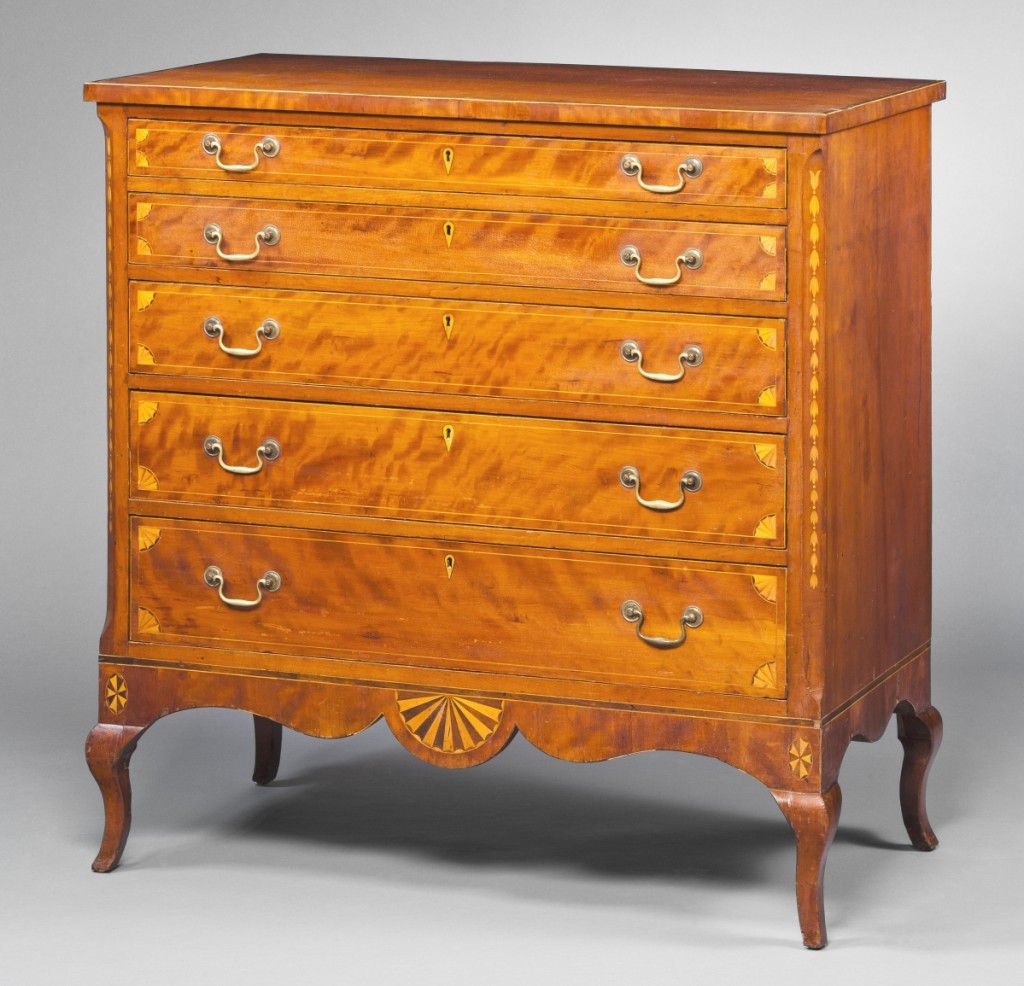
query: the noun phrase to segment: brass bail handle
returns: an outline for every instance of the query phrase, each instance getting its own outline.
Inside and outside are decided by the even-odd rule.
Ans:
[[[620,611],[623,618],[628,622],[636,624],[636,634],[639,639],[650,646],[660,649],[670,649],[681,646],[686,640],[687,634],[687,629],[695,629],[703,624],[704,618],[703,610],[696,606],[687,606],[679,622],[681,633],[678,638],[650,637],[642,633],[644,614],[639,603],[631,599],[623,602]]]
[[[680,381],[684,378],[686,369],[700,366],[704,360],[704,353],[700,346],[693,344],[686,346],[678,356],[678,361],[680,368],[678,373],[672,374],[651,372],[644,369],[643,362],[644,355],[638,343],[632,340],[625,340],[620,347],[620,355],[625,362],[635,363],[641,376],[651,381],[663,383],[671,383]]]
[[[660,512],[668,512],[676,510],[684,505],[687,493],[696,493],[702,488],[703,482],[701,474],[695,470],[688,470],[683,473],[680,479],[680,497],[677,501],[655,500],[647,500],[640,496],[640,489],[641,479],[639,470],[633,466],[625,466],[620,470],[619,477],[621,485],[627,489],[633,490],[637,502],[643,507]]]
[[[703,172],[703,164],[700,158],[690,157],[678,165],[677,172],[680,180],[674,185],[663,185],[647,184],[643,179],[643,167],[639,157],[631,152],[621,158],[620,167],[624,174],[631,177],[635,177],[639,186],[647,191],[658,194],[670,194],[680,192],[685,186],[687,178],[698,178]]]
[[[206,454],[217,459],[221,468],[230,473],[237,475],[251,475],[261,472],[265,464],[279,458],[281,454],[281,447],[275,439],[266,439],[256,448],[257,466],[235,466],[227,464],[224,460],[224,448],[221,439],[215,435],[209,435],[204,440],[203,447]]]
[[[269,318],[264,320],[255,331],[257,342],[257,347],[248,349],[244,348],[229,347],[224,344],[224,334],[225,330],[222,321],[216,316],[210,316],[203,321],[203,331],[209,338],[217,340],[220,349],[227,355],[238,358],[248,358],[258,355],[262,350],[264,340],[270,341],[276,339],[280,334],[280,325],[276,320]]]
[[[255,250],[248,254],[230,254],[222,251],[221,246],[223,239],[223,233],[221,227],[215,223],[210,223],[205,226],[203,231],[204,239],[209,243],[215,246],[217,256],[224,261],[234,263],[248,262],[256,259],[260,254],[262,245],[273,246],[280,242],[281,236],[279,229],[272,224],[268,224],[255,233]]]
[[[620,252],[620,260],[625,266],[635,268],[634,272],[637,280],[644,285],[656,287],[672,287],[681,281],[683,266],[692,271],[699,269],[704,263],[703,253],[697,248],[691,247],[675,258],[676,274],[672,277],[663,278],[659,277],[646,277],[641,274],[642,257],[638,248],[632,245],[626,245]]]
[[[243,173],[252,171],[260,165],[261,154],[266,158],[276,157],[281,148],[277,138],[269,136],[263,138],[254,145],[254,161],[250,164],[227,164],[222,161],[221,154],[223,147],[220,136],[215,133],[207,133],[202,140],[202,148],[204,152],[215,157],[215,162],[217,166],[226,172],[235,173]]]
[[[209,565],[204,572],[204,580],[208,586],[217,589],[219,599],[226,605],[234,608],[245,609],[250,609],[259,605],[263,598],[263,592],[275,592],[280,589],[282,582],[281,577],[276,571],[268,570],[256,583],[257,599],[242,599],[227,597],[224,593],[225,580],[221,569],[215,565]]]

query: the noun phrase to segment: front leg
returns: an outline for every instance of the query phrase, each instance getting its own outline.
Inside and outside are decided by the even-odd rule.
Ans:
[[[942,739],[942,719],[935,707],[929,707],[917,715],[908,703],[902,703],[896,708],[898,736],[904,748],[904,757],[900,780],[900,800],[904,823],[913,846],[921,851],[930,851],[937,847],[938,842],[927,817],[925,802],[926,784],[929,771]]]
[[[824,793],[772,790],[773,796],[796,834],[796,888],[799,919],[805,947],[819,949],[827,944],[823,897],[823,880],[827,854],[837,828],[841,805],[841,794],[838,784],[834,784]]]
[[[131,790],[128,766],[139,738],[147,727],[113,725],[100,723],[89,734],[86,745],[86,756],[88,765],[99,786],[104,803],[105,825],[101,847],[91,867],[95,872],[108,872],[117,866],[127,841],[131,823]]]

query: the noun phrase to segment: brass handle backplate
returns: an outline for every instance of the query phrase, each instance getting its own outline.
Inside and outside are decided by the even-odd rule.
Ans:
[[[257,142],[254,147],[254,161],[250,164],[226,164],[221,160],[222,142],[220,137],[215,133],[208,133],[203,137],[202,146],[204,152],[215,157],[215,161],[218,167],[227,172],[236,173],[241,173],[253,171],[259,165],[261,152],[265,158],[274,158],[280,151],[280,143],[276,137],[268,136]]]
[[[641,161],[637,155],[629,153],[623,156],[620,163],[621,170],[628,176],[635,177],[640,187],[649,192],[660,194],[669,194],[679,192],[684,188],[687,178],[698,178],[703,172],[703,164],[700,158],[691,157],[679,164],[677,169],[679,180],[675,186],[646,184],[643,179],[643,169]]]
[[[210,316],[203,322],[203,332],[212,339],[217,339],[220,349],[226,354],[233,357],[244,358],[253,357],[261,352],[264,340],[275,340],[280,334],[280,325],[273,319],[267,318],[256,328],[257,347],[249,349],[229,347],[224,344],[224,326],[218,317]]]
[[[646,371],[643,366],[643,353],[638,344],[632,340],[625,340],[620,347],[620,354],[623,360],[637,364],[638,372],[645,378],[652,381],[669,383],[679,381],[683,379],[687,367],[696,367],[701,365],[704,359],[703,350],[697,345],[689,345],[685,347],[678,357],[680,369],[677,374],[655,373]]]
[[[642,258],[639,249],[632,245],[626,245],[620,252],[620,260],[625,266],[635,268],[635,275],[637,280],[644,285],[658,287],[669,287],[677,284],[681,280],[683,266],[692,271],[699,269],[704,263],[703,253],[698,248],[690,248],[675,258],[676,274],[672,277],[665,278],[644,276],[640,273]]]
[[[642,634],[644,615],[639,603],[632,599],[624,601],[620,610],[623,618],[628,622],[636,624],[636,634],[639,639],[650,646],[660,649],[670,649],[680,646],[686,641],[687,629],[695,629],[703,624],[704,616],[703,612],[698,606],[687,606],[679,622],[681,633],[678,638],[651,637]]]
[[[253,600],[227,597],[224,593],[225,580],[221,569],[217,566],[213,565],[207,567],[204,573],[204,579],[207,585],[217,589],[220,600],[225,604],[233,608],[250,609],[259,605],[263,598],[263,592],[275,592],[280,589],[282,582],[281,577],[276,571],[268,570],[256,583],[257,598]]]
[[[678,509],[684,505],[687,492],[695,493],[702,488],[703,482],[701,474],[695,470],[688,470],[681,475],[680,482],[681,495],[677,501],[655,500],[646,500],[640,496],[640,472],[635,466],[625,466],[620,470],[619,477],[621,485],[627,489],[633,490],[638,503],[646,508],[660,512],[669,512]]]
[[[273,439],[265,439],[262,444],[257,447],[256,454],[258,462],[257,466],[233,466],[226,463],[223,457],[224,451],[223,444],[217,435],[209,435],[204,439],[203,448],[207,455],[217,458],[219,465],[227,472],[238,475],[252,475],[260,472],[266,463],[278,459],[281,454],[281,448],[278,442]]]
[[[205,226],[203,231],[204,239],[215,247],[217,255],[222,260],[233,263],[249,262],[256,259],[260,254],[262,245],[273,246],[280,242],[281,236],[279,229],[275,225],[268,224],[255,234],[255,250],[248,254],[230,254],[222,251],[221,246],[223,239],[223,234],[220,226],[214,222]]]

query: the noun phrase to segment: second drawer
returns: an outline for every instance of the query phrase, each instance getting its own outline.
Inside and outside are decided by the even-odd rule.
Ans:
[[[353,204],[131,193],[129,197],[129,263],[142,267],[200,268],[269,273],[383,278],[404,281],[583,291],[623,292],[660,299],[694,296],[772,302],[786,298],[786,229],[780,226],[616,218]]]
[[[782,436],[356,407],[134,392],[131,405],[132,495],[137,498],[268,507],[459,524],[778,547],[785,546],[785,444]]]

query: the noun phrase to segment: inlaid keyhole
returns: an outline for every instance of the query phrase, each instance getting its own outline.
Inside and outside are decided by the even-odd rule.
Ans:
[[[445,147],[442,153],[442,157],[446,172],[450,174],[454,160],[454,150],[450,147]]]
[[[449,313],[445,313],[442,320],[446,336],[450,341],[454,325],[454,316]]]
[[[447,450],[450,450],[452,446],[454,438],[454,427],[451,425],[445,425],[442,430],[442,436],[446,446]]]
[[[449,581],[452,577],[455,565],[455,559],[453,555],[450,554],[445,556],[444,562]]]
[[[450,248],[454,232],[454,225],[450,220],[444,223],[443,229],[446,241]]]

